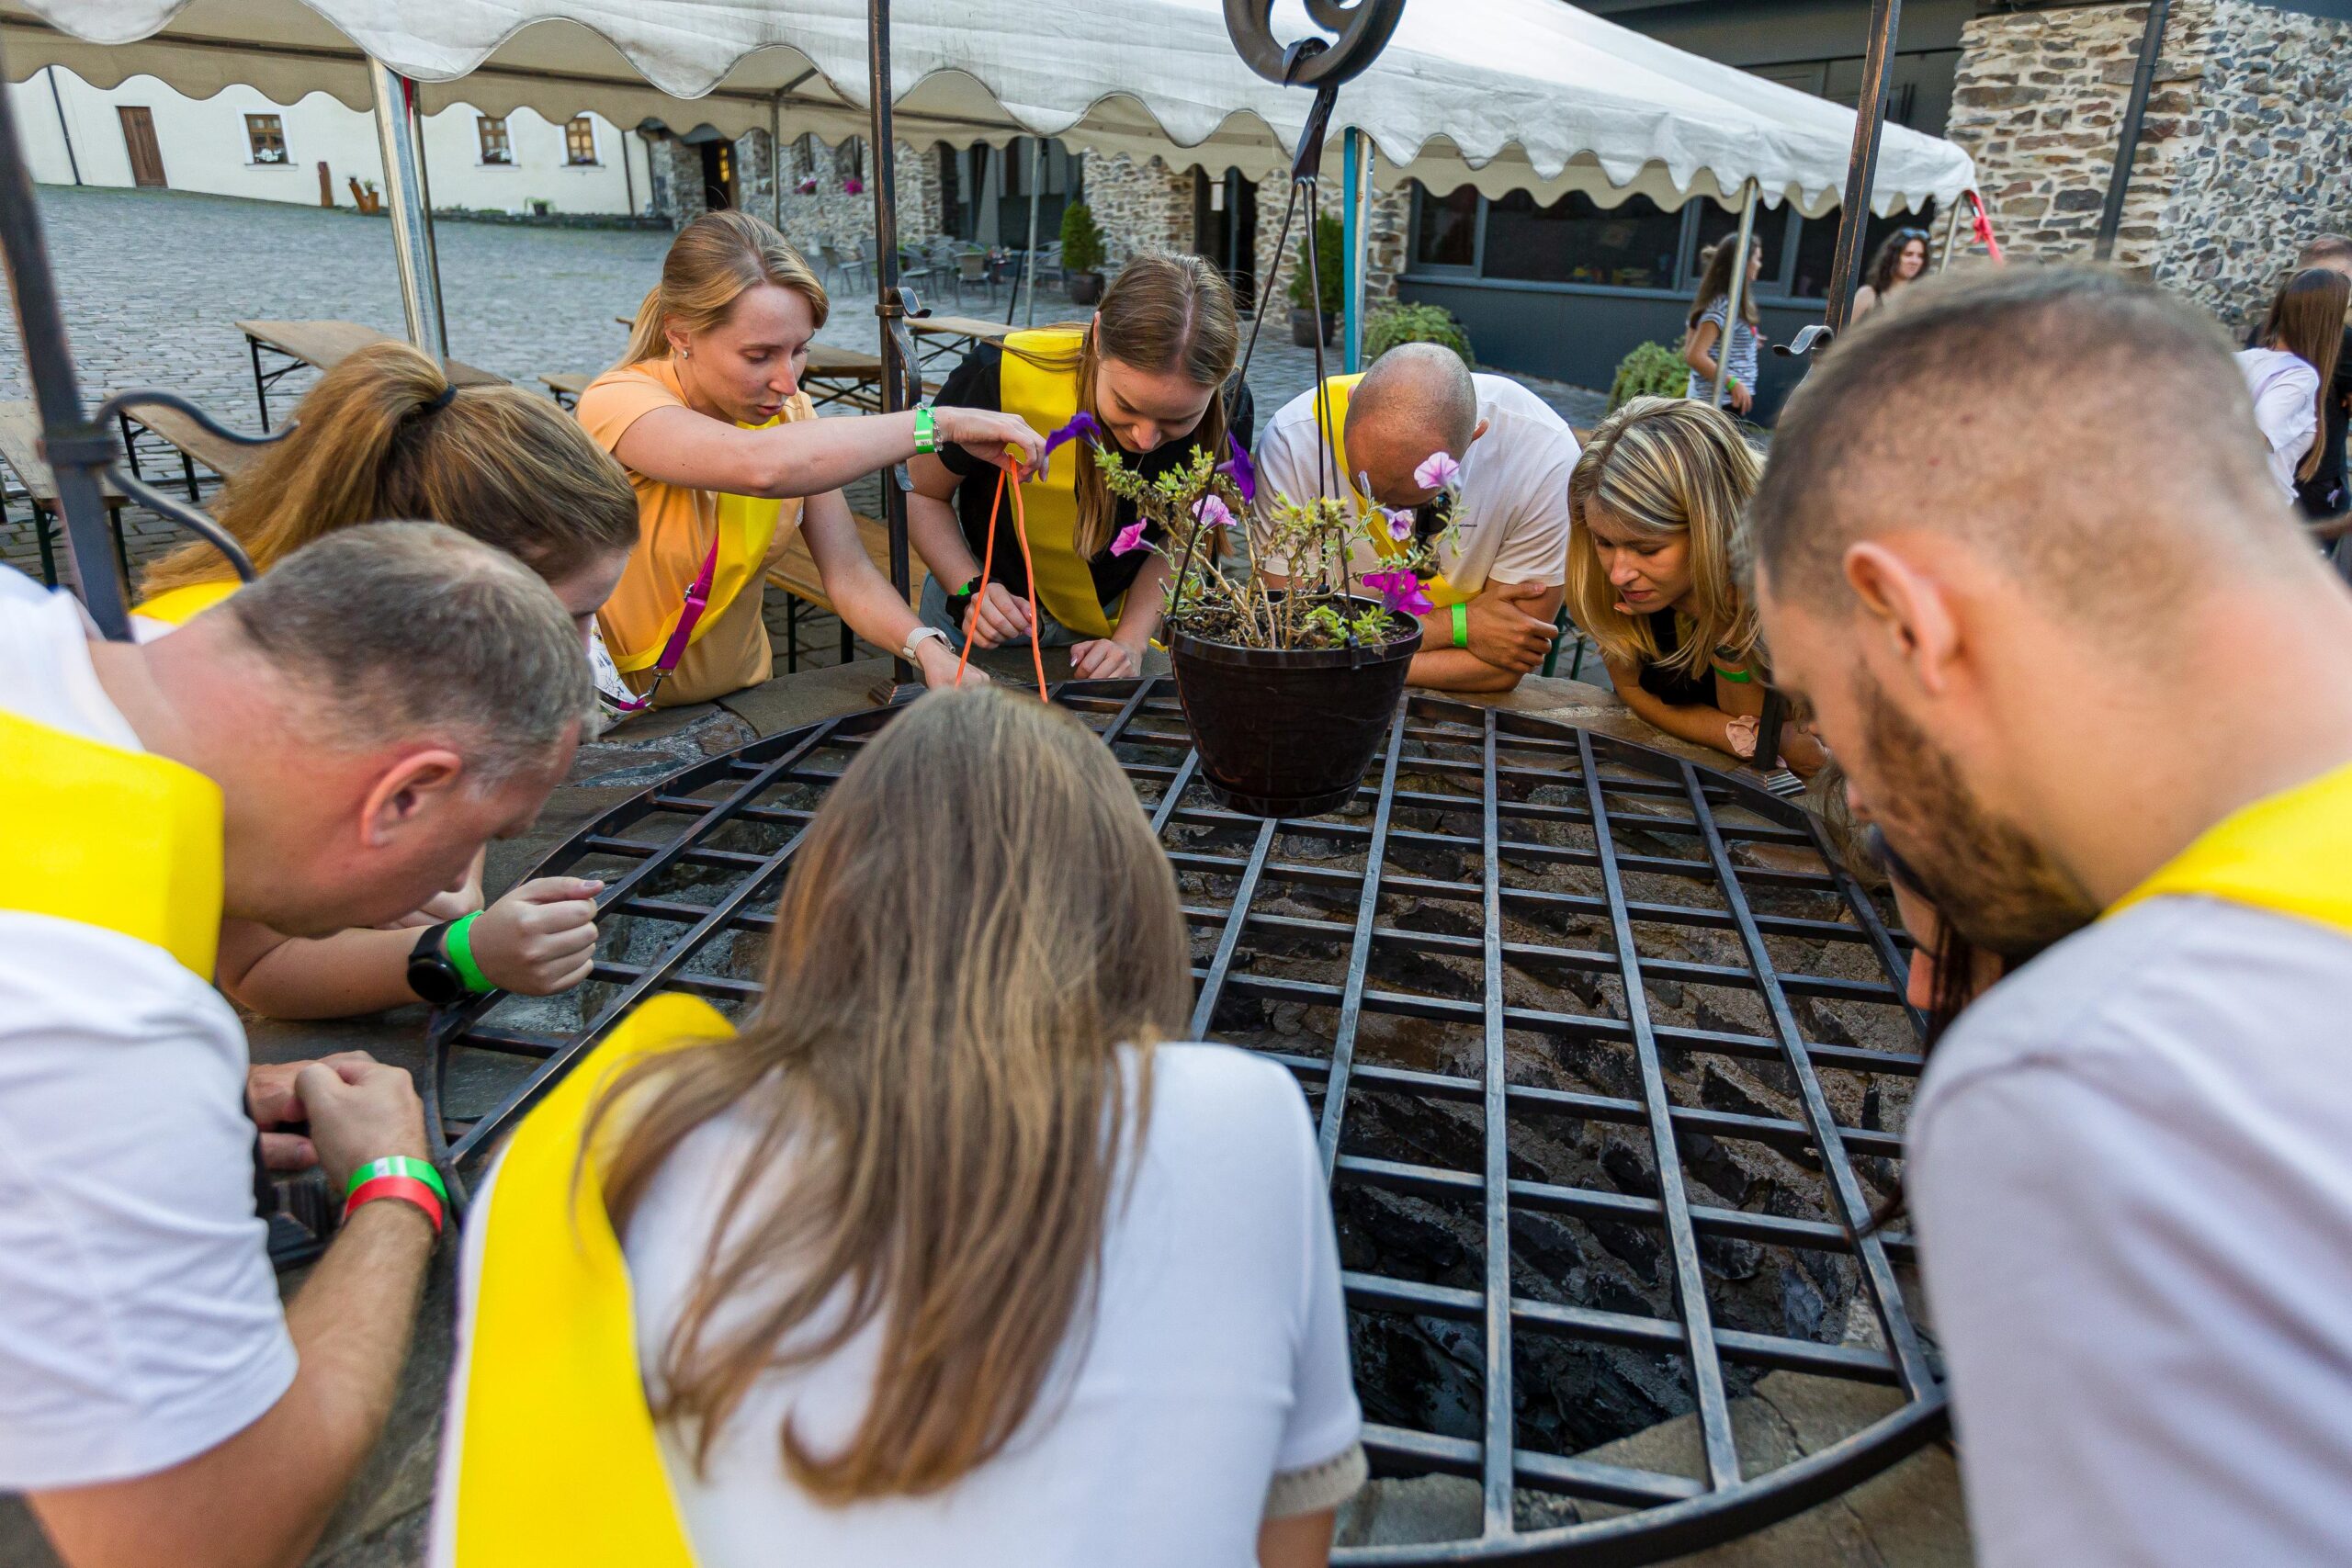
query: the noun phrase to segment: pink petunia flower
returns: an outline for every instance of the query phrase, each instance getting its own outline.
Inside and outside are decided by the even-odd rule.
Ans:
[[[1413,532],[1416,520],[1414,512],[1410,509],[1394,509],[1385,511],[1389,534],[1393,540],[1401,542],[1410,537]]]
[[[1414,478],[1416,485],[1425,490],[1441,491],[1452,487],[1458,479],[1460,471],[1459,465],[1450,454],[1441,450],[1432,454],[1415,469]]]
[[[1118,531],[1111,546],[1111,553],[1115,556],[1123,556],[1144,547],[1144,537],[1147,526],[1146,523],[1141,520]]]
[[[1361,580],[1366,586],[1378,592],[1385,607],[1391,611],[1419,615],[1430,613],[1434,607],[1419,579],[1408,571],[1398,570],[1365,574]]]
[[[1219,497],[1212,493],[1204,495],[1194,506],[1193,515],[1200,525],[1209,527],[1223,527],[1231,525],[1236,519],[1230,510]]]

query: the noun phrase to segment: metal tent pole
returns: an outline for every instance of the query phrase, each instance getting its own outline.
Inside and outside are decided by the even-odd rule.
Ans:
[[[889,35],[889,0],[868,0],[869,73],[876,251],[876,269],[882,367],[879,410],[885,416],[910,409],[921,399],[911,338],[905,323],[909,313],[921,309],[899,288],[895,211],[895,152]],[[906,491],[910,484],[904,464],[897,465],[881,486],[888,533],[890,579],[901,600],[911,600]],[[902,687],[916,679],[912,666],[901,657],[894,663],[894,680]]]
[[[1725,324],[1718,344],[1716,373],[1712,389],[1712,401],[1715,407],[1723,407],[1729,373],[1732,333],[1741,316],[1747,283],[1747,258],[1752,245],[1755,219],[1760,193],[1758,183],[1752,177],[1746,185],[1726,302]],[[1757,389],[1750,388],[1751,397]]]
[[[1958,230],[1962,208],[1965,204],[1965,195],[1952,203],[1948,218],[1941,253],[1937,270],[1939,274],[1950,266],[1956,245]]]
[[[2150,0],[2144,32],[2121,127],[2117,152],[2095,243],[2095,258],[2103,262],[2111,259],[2130,184],[2143,118],[2168,14],[2169,0]]]
[[[45,68],[45,73],[50,86],[59,127],[68,158],[73,182],[77,187],[84,184],[78,166],[78,162],[56,76],[57,67],[52,64]]]
[[[33,388],[42,431],[41,454],[51,468],[65,539],[85,607],[101,634],[112,641],[130,641],[127,597],[119,562],[109,539],[99,472],[118,453],[113,433],[104,423],[85,417],[45,245],[40,218],[14,114],[14,96],[0,91],[0,254],[5,259],[18,322],[23,356]]]
[[[770,177],[772,199],[772,225],[778,232],[782,232],[781,209],[782,186],[784,178],[781,140],[781,107],[786,90],[780,88],[771,100],[770,132]]]
[[[1849,321],[1859,284],[1870,211],[1870,197],[1881,141],[1889,82],[1888,69],[1899,28],[1901,0],[1873,0],[1871,24],[1836,250],[1827,308],[1826,325],[1834,337]]]
[[[1034,327],[1035,315],[1035,261],[1038,245],[1039,210],[1041,197],[1044,138],[1032,137],[1033,155],[1031,164],[1032,195],[1030,199],[1027,243],[1023,262],[1023,272],[1028,288],[1028,298],[1024,325]],[[1011,321],[1011,307],[1009,302],[1007,322]]]
[[[391,224],[407,334],[412,344],[427,353],[447,358],[447,340],[437,278],[434,271],[415,120],[410,112],[413,85],[372,56],[368,64],[385,183],[386,203]]]
[[[434,301],[438,326],[435,332],[439,355],[446,360],[449,354],[445,316],[440,306],[444,297],[438,263],[436,230],[433,217],[434,206],[431,196],[429,158],[425,149],[425,119],[421,98],[413,81],[405,84],[411,130],[415,148],[418,195],[430,297]]]
[[[1365,296],[1365,254],[1368,243],[1365,206],[1368,195],[1363,156],[1366,140],[1357,129],[1350,126],[1343,133],[1343,298],[1344,371],[1351,375],[1362,370],[1363,319]]]

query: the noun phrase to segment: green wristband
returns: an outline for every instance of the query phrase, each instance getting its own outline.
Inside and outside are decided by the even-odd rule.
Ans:
[[[937,444],[935,416],[933,407],[927,404],[916,408],[914,428],[915,450],[918,455],[929,455],[935,452]]]
[[[478,995],[487,993],[496,988],[479,967],[470,950],[470,927],[480,917],[481,911],[468,914],[449,925],[444,938],[444,951],[469,990]]]
[[[1465,650],[1469,646],[1467,608],[1466,604],[1458,602],[1452,606],[1453,646]]]
[[[438,1171],[430,1162],[408,1156],[389,1156],[374,1160],[355,1169],[348,1181],[345,1196],[346,1200],[368,1180],[388,1176],[404,1177],[420,1181],[433,1190],[445,1204],[449,1201],[447,1189]]]

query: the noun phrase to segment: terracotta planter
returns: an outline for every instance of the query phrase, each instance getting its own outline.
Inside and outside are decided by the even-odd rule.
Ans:
[[[1352,798],[1379,747],[1403,692],[1410,660],[1420,647],[1420,626],[1408,616],[1393,615],[1399,636],[1381,649],[1282,650],[1248,648],[1207,640],[1175,626],[1166,632],[1179,693],[1200,759],[1200,773],[1215,797],[1233,809],[1260,817],[1305,818],[1337,809]]]

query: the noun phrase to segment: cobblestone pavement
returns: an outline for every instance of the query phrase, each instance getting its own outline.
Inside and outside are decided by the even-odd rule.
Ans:
[[[138,386],[161,386],[188,395],[233,429],[259,428],[250,360],[237,320],[345,318],[398,334],[402,323],[388,224],[338,210],[179,193],[44,186],[39,190],[42,218],[86,399]],[[616,316],[632,313],[656,278],[670,236],[644,231],[554,229],[447,221],[435,225],[450,348],[454,356],[539,390],[538,372],[594,370],[612,363],[626,343]],[[1312,384],[1313,352],[1291,346],[1283,318],[1268,322],[1250,376],[1262,415]],[[872,352],[878,343],[872,312],[842,298],[820,340]],[[11,494],[0,532],[0,558],[32,570],[38,560],[23,500]],[[0,313],[0,400],[29,397],[12,314]],[[1529,382],[1576,424],[1589,425],[1606,406],[1600,394],[1554,382]],[[155,516],[134,509],[124,519],[134,562],[171,543],[172,531]],[[272,389],[272,409],[288,409],[311,377],[297,373]],[[1077,310],[1052,291],[1038,302],[1038,320],[1066,319]],[[969,313],[1003,316],[1002,295],[994,307],[966,306]],[[943,313],[959,307],[941,299],[930,302]]]

